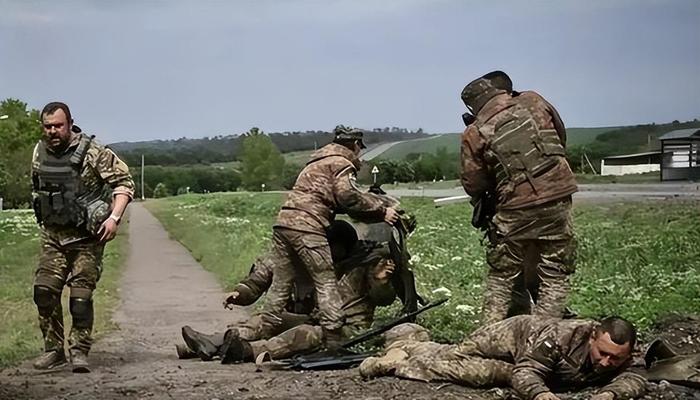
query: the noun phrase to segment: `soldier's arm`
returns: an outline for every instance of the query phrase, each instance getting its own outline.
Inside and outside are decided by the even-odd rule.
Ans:
[[[354,218],[371,221],[382,221],[386,212],[386,208],[382,200],[374,194],[361,192],[356,186],[355,181],[355,171],[353,167],[349,166],[339,173],[336,177],[334,184],[334,192],[337,204],[341,207],[340,211],[346,213]]]
[[[120,194],[127,195],[129,200],[133,199],[135,188],[134,182],[129,172],[128,167],[110,148],[102,147],[94,161],[94,167],[96,172],[105,184],[112,188],[114,197]]]
[[[551,116],[554,127],[560,139],[562,146],[566,147],[566,143],[567,139],[565,126],[558,112],[550,103],[543,99],[543,100],[547,106],[549,112]]]
[[[533,344],[517,362],[513,370],[512,383],[513,388],[525,399],[533,399],[541,394],[550,392],[550,388],[545,384],[545,380],[553,371],[561,356],[561,352],[556,337],[556,333],[554,329],[549,329],[542,332]]]
[[[474,125],[470,125],[462,135],[461,150],[461,173],[460,177],[461,183],[466,193],[475,198],[479,197],[491,187],[491,183],[483,153],[484,155],[485,142]]]
[[[613,379],[611,383],[605,386],[599,391],[600,393],[609,392],[613,394],[615,399],[629,399],[638,397],[645,393],[646,389],[646,379],[638,374],[631,372],[624,372]]]

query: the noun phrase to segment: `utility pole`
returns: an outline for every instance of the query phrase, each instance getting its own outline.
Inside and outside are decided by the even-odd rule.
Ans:
[[[142,201],[145,200],[145,196],[144,177],[144,164],[145,164],[144,160],[144,156],[142,153],[141,162],[141,199]]]

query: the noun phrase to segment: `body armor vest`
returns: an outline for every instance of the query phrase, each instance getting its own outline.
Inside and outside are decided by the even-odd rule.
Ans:
[[[498,186],[510,184],[514,187],[527,181],[532,187],[533,191],[537,192],[533,178],[545,173],[557,165],[560,159],[565,156],[565,150],[556,131],[552,129],[540,129],[530,113],[525,107],[516,104],[493,116],[480,127],[479,131],[491,143],[485,156],[496,160],[494,170]]]
[[[92,194],[83,184],[81,178],[81,172],[84,160],[93,138],[83,134],[78,145],[58,156],[48,151],[43,141],[38,143],[37,154],[39,166],[37,170],[33,171],[32,181],[34,191],[37,196],[34,202],[34,210],[38,221],[45,226],[54,227],[67,227],[86,228],[94,234],[92,227],[87,226],[90,215],[95,213],[97,208],[109,207],[101,198],[101,187]]]

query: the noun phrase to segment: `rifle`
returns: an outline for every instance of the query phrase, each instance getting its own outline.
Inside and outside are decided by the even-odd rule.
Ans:
[[[376,328],[371,329],[368,331],[353,338],[341,345],[342,348],[346,349],[363,342],[375,336],[385,332],[394,327],[403,323],[414,321],[416,316],[428,310],[436,307],[446,302],[449,298],[444,298],[433,302],[431,302],[424,306],[419,308],[415,311],[408,313],[385,324]]]
[[[330,355],[326,352],[322,352],[303,356],[297,356],[276,362],[272,365],[277,368],[296,370],[320,370],[352,368],[358,365],[366,358],[375,354],[371,352],[357,354],[346,349],[363,342],[375,336],[387,331],[397,325],[414,320],[417,315],[444,303],[449,299],[445,298],[426,305],[413,312],[391,321],[379,327],[371,329],[366,332],[355,337],[342,344],[339,350],[341,355]]]
[[[483,193],[480,197],[472,199],[473,211],[471,223],[474,227],[483,231],[487,231],[489,229],[489,225],[496,212],[496,200],[494,194],[489,191]]]

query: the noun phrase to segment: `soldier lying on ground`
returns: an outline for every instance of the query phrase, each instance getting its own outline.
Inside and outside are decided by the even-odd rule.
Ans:
[[[277,359],[317,351],[323,346],[323,330],[319,325],[313,292],[313,286],[304,274],[295,283],[295,289],[277,330],[267,335],[268,330],[262,329],[262,322],[259,314],[254,315],[244,323],[230,328],[227,332],[209,335],[198,332],[187,326],[183,327],[182,333],[187,346],[177,345],[178,355],[182,358],[199,357],[206,361],[218,356],[227,363],[253,360],[256,356],[264,352]],[[342,309],[345,320],[342,330],[343,338],[349,338],[369,328],[374,320],[374,311],[377,306],[386,306],[392,304],[398,292],[404,292],[404,288],[396,284],[396,275],[406,271],[398,271],[387,242],[375,240],[359,240],[355,228],[347,222],[339,220],[332,223],[328,236],[335,267],[339,275],[338,286],[343,303]],[[248,276],[236,286],[235,290],[226,297],[224,306],[253,304],[272,284],[273,272],[271,257],[267,254],[256,260]],[[382,236],[375,233],[367,235],[376,239]],[[399,294],[402,299],[410,298],[403,293]]]
[[[636,340],[635,326],[622,318],[610,317],[598,322],[590,320],[563,320],[524,315],[510,318],[478,329],[458,345],[440,344],[428,341],[428,332],[415,324],[411,338],[388,341],[383,356],[367,358],[360,366],[360,374],[365,377],[392,376],[423,381],[445,381],[474,387],[511,386],[524,398],[530,400],[555,400],[559,398],[552,391],[576,390],[588,386],[603,386],[592,399],[622,399],[635,397],[645,392],[645,379],[633,372],[625,372],[631,361],[631,356]],[[395,328],[410,331],[404,324]]]

